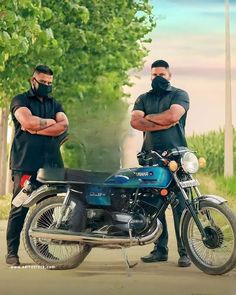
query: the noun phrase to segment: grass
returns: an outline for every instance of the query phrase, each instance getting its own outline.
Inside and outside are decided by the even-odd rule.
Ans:
[[[207,163],[205,170],[207,174],[216,175],[223,175],[224,171],[224,130],[219,129],[221,130],[217,131],[211,131],[205,134],[193,135],[187,138],[188,145],[190,149],[196,151],[198,156],[202,156],[206,159]],[[233,149],[234,151],[234,171],[236,171],[236,129],[234,129]]]
[[[203,172],[199,173],[198,177],[201,184],[201,192],[203,193],[220,195],[226,199],[233,210],[236,211],[236,176],[229,178],[223,178],[224,170],[224,130],[221,129],[217,131],[211,131],[205,134],[195,135],[190,136],[187,140],[189,148],[197,152],[198,157],[202,156],[206,159],[207,165]],[[234,129],[233,149],[234,161],[234,171],[236,171],[236,129]]]
[[[236,176],[234,176],[229,178],[225,178],[221,176],[218,176],[217,178],[217,182],[220,187],[225,191],[226,191],[228,195],[232,197],[235,196],[236,196]]]
[[[236,176],[234,176],[230,178],[225,178],[221,176],[218,176],[217,179],[217,183],[220,188],[226,196],[226,198],[229,202],[231,208],[235,213],[236,211]]]
[[[202,194],[211,194],[220,196],[226,199],[227,200],[230,207],[235,213],[236,211],[236,178],[235,176],[231,178],[224,178],[223,176],[219,176],[215,177],[211,175],[208,175],[200,173],[196,176],[200,183],[200,190]]]
[[[0,199],[0,220],[5,219],[7,219],[9,214],[11,202],[11,195],[6,195],[8,196],[1,196]]]

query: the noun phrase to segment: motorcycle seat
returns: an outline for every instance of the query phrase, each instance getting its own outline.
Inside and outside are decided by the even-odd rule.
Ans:
[[[38,181],[42,183],[51,183],[72,184],[100,184],[104,182],[111,174],[112,173],[106,172],[92,171],[88,170],[84,170],[65,168],[40,168],[37,173],[37,181]]]

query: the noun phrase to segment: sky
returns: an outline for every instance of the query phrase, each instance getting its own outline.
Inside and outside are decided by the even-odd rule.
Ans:
[[[131,79],[135,84],[127,91],[131,93],[131,101],[133,101],[142,93],[147,92],[150,88],[150,67],[152,62],[157,59],[163,59],[169,62],[172,74],[172,78],[171,82],[173,86],[186,90],[190,98],[190,108],[186,128],[187,135],[205,133],[212,130],[217,130],[224,127],[225,113],[224,103],[225,97],[225,30],[224,7],[224,0],[150,0],[154,10],[157,26],[151,34],[152,42],[146,46],[149,49],[149,53],[145,60],[144,68],[140,72],[130,73]],[[230,0],[231,34],[231,62],[232,88],[232,108],[233,124],[236,128],[236,0]]]

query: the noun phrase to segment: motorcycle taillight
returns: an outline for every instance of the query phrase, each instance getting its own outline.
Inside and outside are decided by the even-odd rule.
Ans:
[[[20,183],[21,188],[23,188],[27,183],[26,182],[30,180],[31,176],[31,175],[24,174],[21,178]]]

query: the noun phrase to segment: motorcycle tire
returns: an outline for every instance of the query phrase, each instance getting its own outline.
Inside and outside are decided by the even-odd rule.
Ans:
[[[187,212],[182,223],[182,239],[188,254],[191,260],[199,269],[208,274],[213,275],[221,275],[226,273],[233,269],[236,265],[236,216],[226,203],[218,204],[205,200],[200,202],[198,217],[202,224],[207,234],[207,238],[204,242],[190,212]]]
[[[43,228],[52,228],[54,216],[63,204],[64,196],[50,196],[49,198],[39,203],[28,212],[23,232],[23,240],[26,251],[35,263],[48,269],[57,269],[64,270],[78,267],[84,260],[91,250],[91,246],[86,244],[72,243],[66,242],[68,243],[62,244],[58,243],[53,246],[53,242],[41,239],[33,238],[29,236],[29,230],[33,227],[38,226],[42,227],[42,223],[44,223]],[[85,229],[86,222],[85,218],[86,210],[82,202],[79,199],[77,205],[76,204],[77,212],[71,216],[73,222],[78,222],[73,224],[73,230],[82,231]],[[64,257],[60,258],[60,255],[55,255],[55,252],[59,253],[66,252],[65,250],[73,252]],[[54,249],[53,254],[52,252],[50,248]],[[81,211],[77,211],[79,207]],[[48,216],[45,214],[50,213]],[[78,218],[75,220],[75,216]],[[71,222],[69,219],[69,225]]]

